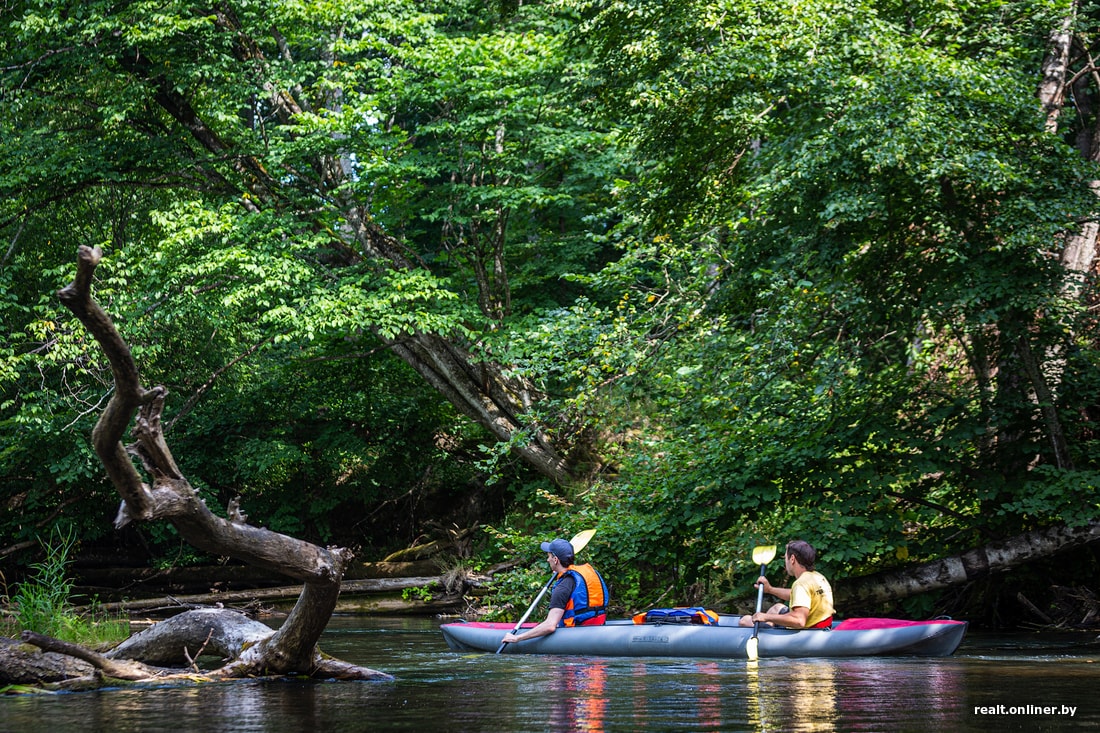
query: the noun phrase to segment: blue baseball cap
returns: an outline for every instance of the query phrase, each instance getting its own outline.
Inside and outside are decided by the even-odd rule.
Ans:
[[[575,555],[574,549],[571,543],[561,538],[557,538],[550,542],[545,542],[541,543],[541,550],[554,554],[563,564],[574,559]]]

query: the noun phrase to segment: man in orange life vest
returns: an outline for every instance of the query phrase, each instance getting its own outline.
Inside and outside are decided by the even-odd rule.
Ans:
[[[763,585],[764,592],[789,603],[789,607],[781,603],[773,605],[768,611],[742,616],[738,625],[751,627],[756,622],[796,629],[811,628],[827,628],[832,625],[834,610],[832,589],[825,577],[815,570],[816,552],[813,546],[803,540],[794,540],[787,544],[785,555],[785,569],[795,580],[791,588],[774,587],[763,574],[758,579],[755,586]]]
[[[557,578],[551,594],[549,611],[545,620],[536,626],[517,634],[509,633],[503,637],[502,643],[512,643],[549,635],[561,626],[603,625],[606,621],[607,604],[609,596],[607,586],[597,571],[590,564],[574,565],[574,549],[571,543],[559,537],[551,542],[541,542],[541,549],[547,552],[547,562]]]

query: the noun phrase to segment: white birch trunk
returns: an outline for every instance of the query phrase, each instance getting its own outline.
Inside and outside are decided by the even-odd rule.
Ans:
[[[842,615],[845,607],[863,607],[896,601],[919,594],[957,586],[1029,562],[1100,540],[1100,520],[1094,520],[1081,527],[1056,526],[1029,532],[971,550],[960,555],[936,560],[896,571],[838,581],[834,585],[838,609]]]

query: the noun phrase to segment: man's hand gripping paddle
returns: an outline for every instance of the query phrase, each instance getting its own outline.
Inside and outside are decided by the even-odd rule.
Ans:
[[[759,565],[759,577],[765,575],[766,565],[776,556],[776,545],[754,547],[752,557],[753,563]],[[758,639],[760,622],[754,622],[753,633],[746,645],[747,660],[754,662],[758,660]],[[756,613],[760,613],[762,608],[764,589],[762,583],[758,587],[758,593],[756,605]]]

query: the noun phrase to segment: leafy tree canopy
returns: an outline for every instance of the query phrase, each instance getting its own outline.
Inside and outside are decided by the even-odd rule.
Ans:
[[[0,228],[7,243],[0,275],[2,475],[14,478],[7,499],[25,510],[4,528],[16,540],[39,534],[63,506],[88,537],[100,530],[104,487],[85,440],[108,381],[104,366],[50,296],[69,275],[74,244],[100,244],[108,253],[96,288],[133,346],[148,381],[166,383],[174,396],[181,461],[219,503],[236,494],[280,528],[371,546],[409,542],[431,521],[489,521],[497,552],[527,552],[531,537],[601,525],[590,549],[625,603],[747,589],[749,548],[801,535],[819,547],[826,572],[851,575],[931,558],[1057,521],[1081,526],[1100,508],[1096,420],[1099,382],[1093,282],[1067,269],[1060,256],[1095,217],[1092,78],[1071,54],[1072,93],[1056,123],[1036,99],[1052,34],[1069,12],[1063,3],[980,0],[953,3],[576,0],[536,3],[227,2],[205,12],[185,3],[45,3],[15,2],[4,27],[0,124]],[[527,426],[503,436],[469,417],[452,392],[391,355],[426,334],[470,356],[468,372],[521,384]],[[519,449],[546,438],[563,446],[573,481],[553,487],[518,464]],[[381,507],[434,507],[396,533],[365,530]],[[1096,19],[1082,7],[1069,31],[1088,39]]]

